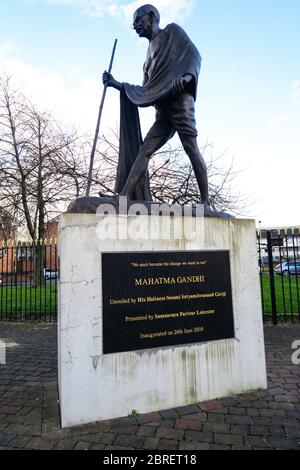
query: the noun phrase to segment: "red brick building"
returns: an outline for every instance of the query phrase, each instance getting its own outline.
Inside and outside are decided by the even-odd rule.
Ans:
[[[4,218],[2,216],[0,228],[0,275],[2,272],[2,275],[15,273],[24,274],[30,274],[34,269],[34,261],[36,250],[38,249],[42,250],[41,262],[44,265],[40,266],[41,271],[45,268],[55,270],[57,269],[57,232],[59,217],[57,217],[49,221],[46,225],[45,238],[44,243],[38,241],[34,243],[32,242],[18,242],[16,239],[16,231],[12,221],[12,220],[7,213]]]

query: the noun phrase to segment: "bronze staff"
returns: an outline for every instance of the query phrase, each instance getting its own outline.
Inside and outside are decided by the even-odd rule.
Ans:
[[[103,93],[100,105],[95,134],[90,160],[90,164],[87,184],[86,195],[87,196],[89,196],[92,179],[92,176],[94,160],[97,143],[99,134],[100,124],[103,108],[108,84],[105,84],[104,87]],[[115,39],[111,58],[109,68],[109,73],[111,72],[115,53],[117,43],[118,39]]]

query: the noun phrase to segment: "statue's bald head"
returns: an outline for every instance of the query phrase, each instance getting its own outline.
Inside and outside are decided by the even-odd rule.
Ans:
[[[147,4],[137,9],[133,17],[133,27],[137,34],[142,38],[147,38],[150,42],[160,30],[159,27],[160,16],[158,11],[153,5]]]
[[[136,10],[134,14],[134,18],[141,15],[148,14],[152,13],[154,17],[157,21],[159,24],[160,20],[160,15],[158,11],[154,6],[150,4],[147,4],[140,7]]]

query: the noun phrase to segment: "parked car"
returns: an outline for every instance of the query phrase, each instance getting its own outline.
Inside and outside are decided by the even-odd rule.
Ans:
[[[54,279],[58,277],[58,271],[53,269],[48,268],[44,268],[43,272],[44,274],[44,276],[46,280],[50,279]]]
[[[287,261],[277,265],[275,269],[275,273],[279,275],[282,275],[286,277],[290,275],[296,275],[294,274],[300,275],[300,261]]]

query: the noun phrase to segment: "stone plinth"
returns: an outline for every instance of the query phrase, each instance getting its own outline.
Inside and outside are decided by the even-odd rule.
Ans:
[[[104,239],[98,214],[69,214],[61,216],[59,227],[59,257],[60,269],[59,292],[59,330],[58,334],[59,356],[59,386],[62,426],[65,427],[129,415],[133,409],[143,413],[171,408],[260,389],[266,387],[266,371],[255,226],[253,220],[211,218],[203,220],[201,228],[194,237],[183,236],[179,239],[114,239]],[[196,250],[229,250],[230,258],[234,327],[234,339],[229,339],[110,354],[103,354],[102,324],[103,320],[101,256],[105,252],[193,251]],[[163,217],[146,215],[139,218],[139,228],[146,233],[150,218],[158,226]],[[120,225],[128,222],[128,215],[117,215]],[[193,217],[185,219],[186,230],[192,229]],[[109,233],[110,223],[107,218],[105,230]],[[129,221],[134,222],[135,217],[131,216]],[[175,216],[170,223],[176,224]]]

